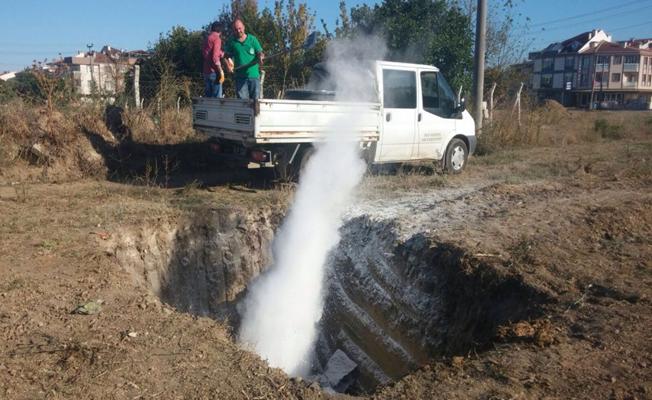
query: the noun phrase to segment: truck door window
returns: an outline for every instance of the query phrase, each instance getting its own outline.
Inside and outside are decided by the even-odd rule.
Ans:
[[[444,118],[450,118],[453,113],[455,106],[455,96],[452,90],[442,75],[437,72],[432,71],[428,72],[422,72],[420,76],[421,80],[423,109],[428,112]]]
[[[393,70],[383,69],[383,103],[385,108],[416,109],[416,76],[415,72],[409,71]]]

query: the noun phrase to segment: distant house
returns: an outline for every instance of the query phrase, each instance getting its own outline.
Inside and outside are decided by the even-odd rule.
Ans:
[[[589,31],[559,43],[553,43],[540,51],[530,53],[529,57],[533,62],[533,69],[531,86],[540,99],[554,99],[566,106],[618,108],[628,107],[652,109],[652,39],[640,39],[614,43],[610,35],[601,30]]]
[[[5,72],[1,74],[0,75],[0,80],[5,81],[15,78],[16,74],[16,72]]]
[[[65,71],[65,73],[71,75],[77,92],[82,95],[90,95],[94,93],[106,96],[111,96],[124,90],[125,86],[125,74],[132,69],[138,59],[130,53],[113,48],[109,46],[104,46],[100,52],[90,52],[80,53],[71,57],[67,57],[47,65],[51,71]]]

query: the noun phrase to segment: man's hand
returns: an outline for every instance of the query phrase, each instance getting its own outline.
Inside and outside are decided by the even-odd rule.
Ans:
[[[221,85],[223,83],[225,79],[224,72],[222,68],[219,68],[218,73],[219,71],[219,80],[218,80]]]
[[[226,58],[225,61],[227,69],[227,70],[229,73],[233,73],[234,71],[234,63],[232,59],[230,58]]]
[[[258,58],[258,64],[262,66],[264,62],[265,54],[262,52],[260,52],[257,54]]]

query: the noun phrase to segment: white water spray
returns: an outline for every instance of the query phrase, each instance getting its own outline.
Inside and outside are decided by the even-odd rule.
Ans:
[[[328,141],[317,145],[315,154],[311,158],[301,176],[294,203],[274,242],[275,263],[269,270],[250,286],[239,336],[241,342],[251,347],[272,366],[281,368],[291,376],[306,376],[310,371],[314,344],[318,333],[318,323],[322,314],[324,295],[324,269],[328,253],[339,243],[339,230],[342,214],[350,203],[352,193],[364,173],[365,166],[359,155],[358,143],[349,139],[353,136],[352,127],[355,116],[351,115],[333,122],[333,128]],[[359,82],[369,82],[369,72],[361,68],[357,60],[340,56],[344,54],[364,54],[356,47],[373,50],[376,56],[367,52],[368,58],[378,58],[378,49],[385,46],[370,45],[369,37],[351,44],[332,46],[329,50],[329,61],[327,67],[331,73],[339,98],[356,99],[371,97],[362,88]]]

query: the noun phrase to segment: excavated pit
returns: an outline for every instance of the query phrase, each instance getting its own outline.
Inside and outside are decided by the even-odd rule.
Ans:
[[[545,296],[519,279],[472,257],[463,249],[452,244],[436,240],[425,233],[416,233],[406,237],[399,235],[396,221],[375,219],[365,215],[347,220],[342,227],[340,245],[330,253],[327,265],[327,292],[314,364],[315,377],[322,385],[351,393],[370,393],[379,385],[393,382],[437,357],[480,351],[491,342],[499,325],[534,316],[542,303],[546,301]],[[225,320],[237,330],[239,323],[238,303],[246,293],[247,285],[272,263],[271,246],[275,231],[283,217],[282,212],[271,210],[247,211],[232,209],[213,209],[199,211],[194,217],[180,221],[160,222],[151,226],[125,230],[113,245],[113,251],[122,266],[163,301],[184,312]]]

